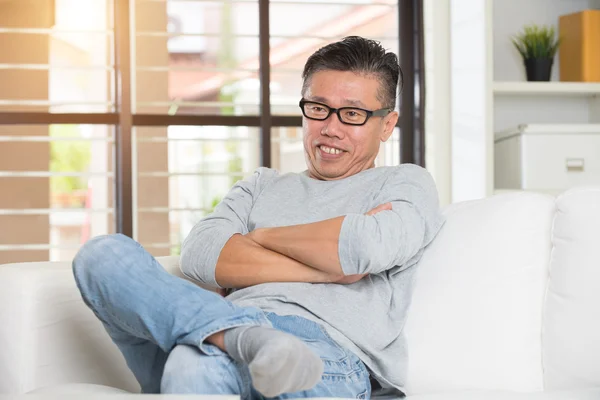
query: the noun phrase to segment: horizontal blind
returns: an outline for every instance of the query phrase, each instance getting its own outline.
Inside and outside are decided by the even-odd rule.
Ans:
[[[9,125],[0,127],[0,211],[0,264],[19,261],[71,260],[81,244],[91,237],[114,232],[114,206],[112,200],[112,187],[114,180],[111,161],[114,142],[113,135],[114,127],[99,125]]]
[[[50,260],[70,260],[82,243],[93,236],[114,232],[116,211],[113,199],[117,176],[113,167],[116,139],[122,119],[115,61],[116,39],[113,27],[114,0],[38,0],[34,1],[0,1],[0,262]],[[131,17],[130,36],[131,94],[133,121],[131,157],[134,237],[154,255],[179,254],[181,241],[198,220],[209,213],[236,181],[251,174],[260,165],[260,138],[259,9],[257,0],[128,0]],[[306,58],[322,45],[354,33],[381,40],[386,48],[397,49],[397,2],[384,0],[306,1],[270,1],[270,98],[273,117],[271,156],[274,167],[286,172],[304,169],[299,99],[300,73]],[[398,164],[398,130],[381,149],[377,165]],[[308,18],[289,18],[293,14]]]

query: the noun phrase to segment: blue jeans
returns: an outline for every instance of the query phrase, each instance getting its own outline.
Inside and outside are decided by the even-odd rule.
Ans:
[[[311,390],[283,395],[279,398],[335,397],[354,398],[369,398],[371,393],[369,374],[363,363],[352,353],[344,349],[331,339],[321,325],[297,316],[282,316],[264,312],[258,308],[238,307],[216,293],[205,290],[185,280],[170,274],[138,243],[123,234],[94,237],[84,245],[73,260],[73,270],[75,279],[84,301],[102,322],[108,333],[123,354],[128,366],[134,374],[144,393],[234,394],[245,400],[264,398],[252,386],[249,371],[246,365],[238,363],[217,347],[205,342],[206,338],[215,333],[237,326],[260,325],[270,326],[293,335],[304,341],[324,361],[324,371],[321,381]]]

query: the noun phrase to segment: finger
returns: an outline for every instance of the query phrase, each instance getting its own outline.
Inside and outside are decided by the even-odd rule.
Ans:
[[[383,206],[380,205],[366,213],[367,216],[371,216],[374,215],[380,211],[382,211],[379,209]]]
[[[372,210],[366,213],[366,215],[371,216],[385,210],[392,210],[392,206],[391,203],[385,203],[383,204],[378,206]]]
[[[381,205],[376,208],[376,212],[374,213],[379,213],[379,212],[388,210],[392,210],[392,208],[391,203],[386,203]]]

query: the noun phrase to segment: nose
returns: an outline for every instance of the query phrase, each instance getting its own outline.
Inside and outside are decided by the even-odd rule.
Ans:
[[[345,125],[340,120],[338,115],[336,113],[332,113],[324,122],[324,125],[321,131],[321,134],[331,137],[335,137],[342,140],[345,136],[345,131],[344,133]]]

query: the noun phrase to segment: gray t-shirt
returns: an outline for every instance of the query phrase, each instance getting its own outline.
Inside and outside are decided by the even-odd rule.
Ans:
[[[227,299],[240,306],[252,306],[281,315],[298,315],[322,324],[333,339],[356,354],[366,365],[383,387],[392,387],[402,390],[405,383],[408,357],[403,331],[412,294],[415,267],[425,248],[439,232],[444,220],[439,208],[437,191],[433,180],[426,170],[413,164],[404,164],[394,167],[376,167],[341,180],[323,181],[310,178],[307,172],[280,174],[273,169],[259,168],[251,177],[236,184],[211,215],[199,221],[182,245],[181,267],[184,275],[216,288],[215,269],[220,252],[231,236],[237,233],[245,234],[257,228],[286,226],[316,222],[345,215],[339,238],[339,257],[344,274],[370,274],[359,282],[349,285],[297,283],[267,283],[235,291]],[[365,213],[386,202],[392,202],[392,209],[367,217]]]

